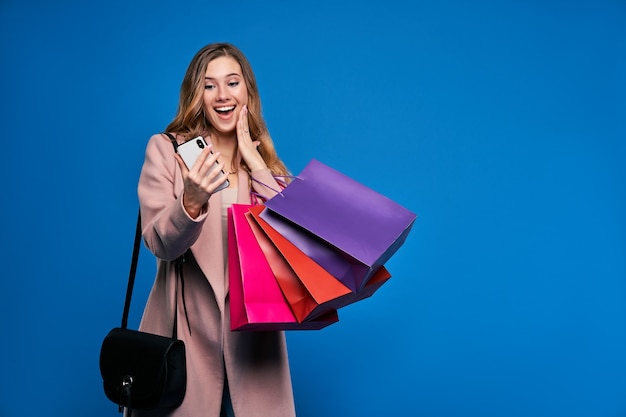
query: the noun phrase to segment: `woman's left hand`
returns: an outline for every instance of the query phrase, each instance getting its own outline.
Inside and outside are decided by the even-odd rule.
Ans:
[[[245,161],[251,171],[268,168],[265,163],[257,148],[260,144],[260,140],[253,141],[250,135],[248,121],[248,109],[246,104],[239,113],[239,118],[237,124],[237,134],[238,148],[244,161]]]

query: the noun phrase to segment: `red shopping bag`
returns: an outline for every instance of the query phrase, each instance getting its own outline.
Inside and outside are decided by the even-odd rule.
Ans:
[[[313,318],[330,310],[335,310],[369,297],[375,293],[391,276],[385,267],[381,266],[364,287],[357,292],[353,292],[330,273],[315,262],[296,246],[270,226],[261,216],[263,206],[252,206],[246,215],[249,219],[254,221],[259,228],[253,229],[271,267],[274,271],[280,286],[297,318],[301,320]]]
[[[230,297],[231,330],[311,330],[320,329],[338,321],[337,311],[329,311],[313,320],[301,323],[297,320],[284,296],[272,271],[244,215],[251,206],[247,205],[234,204],[228,211],[228,258]]]

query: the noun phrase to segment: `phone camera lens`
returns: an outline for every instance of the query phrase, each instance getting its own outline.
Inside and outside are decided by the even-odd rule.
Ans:
[[[204,148],[204,144],[202,140],[200,139],[199,139],[196,141],[199,148],[202,149]]]

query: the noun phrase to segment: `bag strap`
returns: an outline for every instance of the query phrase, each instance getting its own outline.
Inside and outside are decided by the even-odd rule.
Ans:
[[[139,209],[138,214],[137,223],[134,241],[133,251],[125,301],[124,309],[122,319],[121,328],[126,329],[134,284],[140,249],[141,237],[141,213]],[[184,260],[184,256],[182,256],[176,260],[176,278],[175,301],[174,319],[172,335],[172,339],[177,339],[177,313],[178,291],[178,276],[182,277],[182,264]]]
[[[136,229],[135,234],[133,251],[129,276],[126,294],[125,302],[122,319],[121,327],[125,329],[127,328],[128,317],[129,313],[131,300],[134,284],[135,277],[137,266],[140,247],[141,235],[141,215],[140,210],[138,212]]]
[[[288,182],[284,180],[285,178],[292,179],[296,179],[301,180],[301,178],[297,176],[291,175],[273,175],[274,178],[278,185],[279,185],[280,189],[276,189],[251,176],[251,180],[273,191],[278,195],[284,198],[282,191],[288,186]],[[254,204],[261,204],[260,201],[265,202],[270,199],[268,197],[257,192],[251,189],[250,194],[251,194],[251,198],[254,202]]]

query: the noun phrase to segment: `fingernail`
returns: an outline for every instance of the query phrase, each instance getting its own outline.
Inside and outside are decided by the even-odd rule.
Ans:
[[[246,114],[248,111],[247,105],[244,105],[243,109]]]

